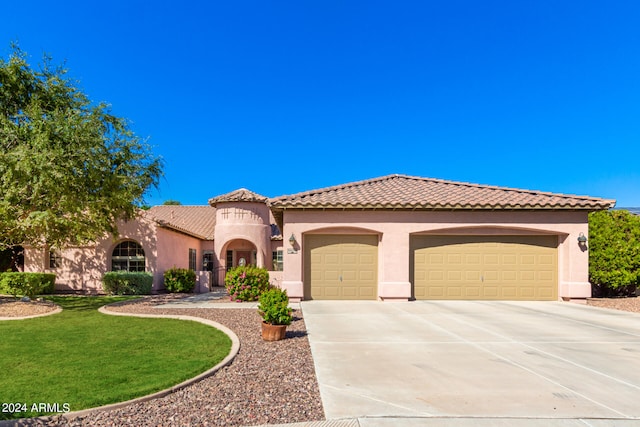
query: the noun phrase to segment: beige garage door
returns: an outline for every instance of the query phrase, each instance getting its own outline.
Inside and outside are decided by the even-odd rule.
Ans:
[[[309,299],[350,300],[372,300],[377,298],[377,251],[378,237],[374,235],[310,235],[305,237],[305,298]]]
[[[557,300],[557,249],[558,241],[556,236],[412,236],[412,279],[415,299],[518,300]]]

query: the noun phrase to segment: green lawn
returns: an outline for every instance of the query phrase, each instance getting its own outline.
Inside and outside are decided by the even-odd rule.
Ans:
[[[230,351],[231,341],[225,334],[213,328],[196,322],[171,319],[149,319],[103,315],[96,310],[101,306],[128,297],[49,297],[64,309],[62,313],[35,319],[0,321],[0,406],[0,419],[40,416],[47,411],[30,412],[34,404],[68,404],[69,410],[74,411],[127,400],[164,389],[195,376],[220,362]],[[8,412],[15,403],[27,405],[27,412],[13,415]]]

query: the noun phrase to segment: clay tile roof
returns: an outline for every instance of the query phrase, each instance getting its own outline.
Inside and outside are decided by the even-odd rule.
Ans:
[[[159,205],[161,206],[155,206],[146,211],[145,215],[162,226],[176,230],[204,240],[213,240],[216,216],[216,208],[208,206]]]
[[[525,210],[551,209],[572,210],[598,210],[609,209],[615,205],[615,201],[591,197],[558,194],[536,191],[473,184],[395,174],[357,182],[273,198],[270,202],[271,207],[276,210],[291,208],[296,209],[325,209],[329,208],[344,209],[401,209],[424,210],[488,209]]]
[[[259,202],[264,203],[268,201],[267,197],[260,195],[244,188],[242,188],[237,190],[209,199],[209,205],[214,206],[218,203],[225,202],[236,202],[240,201],[249,202]]]

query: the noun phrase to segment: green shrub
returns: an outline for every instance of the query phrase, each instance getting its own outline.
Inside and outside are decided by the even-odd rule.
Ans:
[[[292,309],[288,307],[289,301],[286,290],[274,287],[260,294],[259,300],[258,311],[265,322],[274,325],[290,325],[292,320]]]
[[[102,281],[104,291],[109,294],[118,295],[147,295],[151,293],[153,281],[153,277],[150,273],[144,272],[111,271],[104,274]]]
[[[16,296],[25,296],[32,298],[40,294],[49,293],[53,293],[55,284],[56,275],[51,273],[12,272],[0,273],[0,293],[7,293]]]
[[[236,301],[256,301],[261,294],[269,288],[269,275],[266,269],[250,265],[248,266],[238,266],[228,271],[225,278],[225,286],[230,296],[231,300]]]
[[[589,213],[589,237],[588,241],[589,261],[589,279],[593,286],[593,295],[606,297],[634,295],[635,289],[640,283],[640,217],[624,210],[615,210]]]
[[[175,292],[191,292],[194,288],[196,284],[196,276],[194,271],[189,269],[173,268],[164,272],[164,285],[167,291],[174,293]]]

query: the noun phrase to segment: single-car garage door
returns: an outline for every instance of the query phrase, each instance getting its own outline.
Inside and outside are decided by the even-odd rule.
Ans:
[[[558,240],[556,236],[413,236],[411,242],[412,281],[414,285],[414,298],[420,299],[513,300],[557,300],[557,250]]]
[[[305,299],[362,300],[373,300],[377,298],[377,277],[378,239],[377,235],[307,235],[304,240],[305,252]]]

